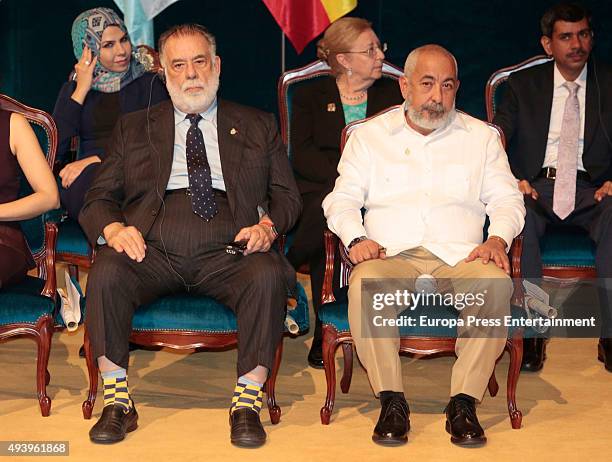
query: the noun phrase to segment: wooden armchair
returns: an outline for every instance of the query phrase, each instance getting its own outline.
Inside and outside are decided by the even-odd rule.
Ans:
[[[38,399],[42,415],[47,417],[50,413],[51,400],[47,394],[46,387],[50,380],[48,366],[53,330],[64,328],[59,314],[59,303],[56,292],[55,251],[57,228],[55,224],[47,221],[45,214],[37,217],[21,222],[22,229],[37,267],[38,277],[28,276],[19,284],[0,289],[0,341],[22,336],[34,338],[37,344],[36,384]],[[29,107],[4,95],[0,95],[0,108],[9,111],[21,114],[31,123],[45,153],[49,166],[53,166],[57,144],[57,130],[54,122],[50,115],[40,110]],[[24,193],[30,193],[29,183],[23,178],[21,187]]]
[[[348,393],[351,384],[353,365],[353,341],[348,322],[348,302],[336,300],[333,292],[332,281],[335,265],[340,264],[340,287],[347,287],[351,270],[353,266],[349,260],[347,250],[337,237],[328,229],[325,233],[326,266],[322,299],[323,304],[319,312],[319,316],[323,324],[323,355],[327,386],[327,392],[324,405],[319,412],[322,424],[329,424],[335,401],[336,378],[335,363],[335,354],[338,347],[342,346],[344,360],[343,365],[343,373],[340,385],[343,393]],[[507,382],[507,404],[512,428],[517,429],[521,427],[522,415],[516,404],[516,388],[520,372],[523,347],[523,332],[519,329],[513,330],[506,342],[505,351],[509,352],[510,358]],[[400,353],[417,355],[419,357],[455,356],[455,338],[449,337],[415,335],[400,333]],[[511,272],[513,276],[520,270],[520,258],[522,247],[522,239],[516,238],[512,245],[510,253]],[[523,307],[522,287],[514,278],[515,288],[512,304]],[[351,123],[346,126],[342,135],[342,148],[354,129],[368,119]],[[488,385],[489,392],[493,397],[497,394],[499,387],[493,372]],[[335,260],[336,249],[339,249],[340,261]],[[491,124],[492,129],[501,134],[498,128]]]

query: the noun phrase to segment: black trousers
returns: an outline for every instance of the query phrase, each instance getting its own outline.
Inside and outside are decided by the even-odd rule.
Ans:
[[[295,285],[295,273],[285,258],[275,251],[247,255],[232,255],[225,252],[225,244],[232,241],[237,231],[224,194],[218,193],[216,197],[219,212],[209,223],[194,214],[191,208],[191,197],[182,192],[166,194],[165,203],[146,239],[146,256],[140,264],[104,245],[98,253],[88,279],[86,324],[90,337],[95,359],[103,355],[116,364],[127,369],[129,352],[128,345],[134,311],[141,305],[149,303],[163,296],[185,291],[197,295],[207,295],[226,305],[236,313],[238,330],[238,377],[260,365],[272,369],[276,347],[283,333],[287,291]]]
[[[542,263],[539,243],[539,239],[544,235],[547,225],[562,226],[572,225],[583,228],[596,244],[596,269],[599,281],[599,294],[603,325],[602,336],[610,338],[612,334],[612,291],[611,283],[612,277],[612,197],[607,196],[599,203],[593,198],[597,187],[586,181],[577,180],[576,191],[575,209],[566,219],[562,220],[552,211],[553,204],[554,180],[543,178],[537,178],[532,184],[539,194],[538,200],[534,200],[529,196],[525,196],[525,202],[527,211],[525,224],[523,232],[524,237],[521,264],[522,275],[526,278],[542,278]]]

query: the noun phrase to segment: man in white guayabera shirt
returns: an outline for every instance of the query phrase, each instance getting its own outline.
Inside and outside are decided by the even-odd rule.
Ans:
[[[373,118],[354,130],[344,150],[338,167],[339,175],[334,189],[322,203],[329,227],[349,249],[349,257],[355,265],[349,283],[349,323],[359,357],[366,370],[375,394],[380,397],[382,410],[372,438],[378,444],[395,445],[406,442],[409,428],[409,410],[403,392],[398,327],[385,330],[385,335],[376,335],[373,323],[364,322],[368,309],[361,304],[363,278],[415,278],[422,274],[463,281],[464,291],[488,293],[486,303],[475,312],[480,318],[499,317],[509,313],[512,290],[507,249],[523,227],[525,210],[522,196],[512,175],[498,133],[486,124],[454,109],[455,97],[459,85],[457,63],[452,54],[438,45],[427,45],[410,52],[399,84],[406,103]],[[457,360],[452,371],[451,398],[446,410],[447,426],[453,443],[463,445],[481,445],[487,440],[476,416],[475,402],[482,399],[496,360],[504,349],[506,328],[502,326],[495,335],[461,336],[456,343]],[[487,214],[490,220],[487,239],[483,244],[483,227]],[[476,311],[463,309],[460,318]]]

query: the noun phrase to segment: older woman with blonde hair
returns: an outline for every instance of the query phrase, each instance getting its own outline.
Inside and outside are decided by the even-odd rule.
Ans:
[[[317,79],[297,90],[293,99],[290,137],[293,168],[303,201],[303,210],[288,257],[295,269],[308,262],[310,269],[313,301],[316,313],[319,307],[323,281],[324,261],[323,232],[326,226],[321,206],[323,198],[332,190],[337,174],[336,168],[340,157],[340,140],[342,130],[346,124],[375,114],[391,106],[403,102],[398,84],[390,79],[381,79],[385,48],[372,29],[369,21],[360,18],[346,17],[331,24],[318,44],[318,56],[329,64],[332,74],[330,78]],[[310,366],[323,368],[321,341],[321,324],[317,317],[313,342],[308,358]]]

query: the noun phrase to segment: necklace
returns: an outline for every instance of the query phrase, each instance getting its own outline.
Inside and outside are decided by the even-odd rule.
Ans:
[[[340,97],[348,101],[357,101],[363,99],[366,95],[367,94],[366,91],[362,91],[361,93],[356,96],[348,96],[340,92]]]

